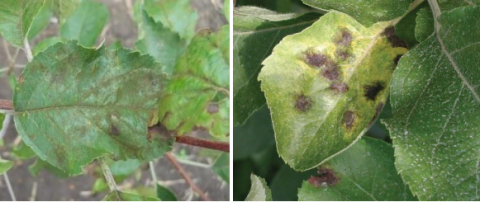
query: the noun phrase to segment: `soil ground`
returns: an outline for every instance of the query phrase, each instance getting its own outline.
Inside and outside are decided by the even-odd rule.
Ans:
[[[47,171],[41,171],[37,179],[29,173],[28,168],[33,162],[29,161],[17,161],[15,166],[7,173],[13,187],[17,200],[31,200],[33,183],[38,183],[35,200],[101,200],[106,193],[91,194],[91,190],[96,178],[89,169],[93,166],[86,166],[84,175],[64,179],[59,178]],[[106,46],[119,39],[126,47],[131,48],[137,39],[137,26],[128,15],[127,8],[124,0],[100,0],[108,6],[110,13],[109,29],[105,32]],[[197,185],[201,189],[214,200],[229,201],[229,185],[222,181],[211,169],[182,164]],[[171,189],[175,193],[179,200],[201,200],[191,190],[177,171],[166,159],[162,158],[155,161],[155,167],[158,180]],[[215,10],[211,0],[193,0],[192,4],[199,14],[199,21],[197,25],[197,30],[208,28],[216,30],[227,21]],[[139,177],[131,177],[119,184],[120,187],[130,187],[153,186],[148,166],[142,166]],[[203,154],[206,150],[198,148],[175,144],[173,153],[184,149],[192,161],[208,164],[212,164],[214,159]],[[5,146],[0,148],[0,155],[6,159],[11,159],[10,151],[17,134],[12,121],[4,139]],[[0,99],[11,99],[12,93],[8,85],[8,79],[0,76]],[[33,41],[33,45],[44,38],[56,35],[58,26],[52,24]],[[0,179],[0,200],[4,201],[11,200],[2,175]],[[0,37],[0,66],[8,66],[8,60]],[[17,59],[17,64],[27,64],[24,54],[21,50]],[[192,132],[191,136],[208,136],[201,132]],[[15,75],[20,75],[22,69],[15,69]],[[11,47],[9,52],[14,53],[16,49]]]

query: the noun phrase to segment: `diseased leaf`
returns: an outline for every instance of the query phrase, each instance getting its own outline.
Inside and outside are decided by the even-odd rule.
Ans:
[[[403,42],[396,37],[390,22],[378,23],[367,29],[349,16],[340,12],[332,11],[324,16],[310,27],[297,34],[285,37],[274,49],[272,54],[262,63],[264,66],[259,75],[262,89],[265,93],[271,113],[279,155],[294,169],[300,171],[309,170],[341,152],[358,140],[378,116],[386,101],[389,91],[388,87],[398,57],[406,52]]]
[[[27,35],[33,22],[35,17],[44,5],[46,1],[42,0],[37,0],[33,1],[29,0],[2,0],[1,4],[0,15],[0,33],[3,37],[14,46],[19,47],[23,47],[23,42]]]
[[[15,118],[16,128],[25,143],[33,149],[40,158],[72,175],[80,173],[82,167],[97,158],[106,155],[122,160],[133,158],[144,160],[149,160],[162,156],[165,152],[170,150],[173,139],[169,137],[149,137],[146,130],[157,111],[157,105],[167,80],[162,72],[162,67],[150,57],[131,52],[123,49],[113,50],[102,47],[98,49],[89,49],[78,45],[75,41],[66,43],[59,43],[39,54],[26,67],[16,87],[13,100],[16,111]]]
[[[252,174],[250,178],[251,178],[251,188],[249,193],[245,200],[246,201],[272,201],[272,198],[270,190],[267,185],[267,184],[264,179],[261,178]]]
[[[160,201],[160,199],[151,197],[141,196],[143,195],[138,195],[127,193],[117,191],[113,191],[106,195],[102,200],[103,201]]]
[[[367,137],[363,137],[349,149],[321,165],[318,170],[318,174],[313,175],[307,180],[303,182],[302,187],[299,191],[299,200],[304,201],[397,201],[409,201],[416,200],[397,172],[394,165],[394,152],[392,146],[380,140]]]
[[[229,154],[227,153],[222,153],[216,160],[211,169],[216,174],[227,183],[230,183],[229,177],[230,175],[230,169],[229,167],[230,163],[229,159]]]
[[[156,61],[166,66],[166,73],[170,75],[172,74],[175,65],[179,56],[185,51],[187,44],[185,40],[180,39],[180,36],[160,23],[156,23],[142,10],[142,14],[138,14],[143,16],[141,23],[139,23],[139,27],[142,30],[141,35],[135,45],[138,50],[144,54],[148,54],[154,57]]]
[[[180,136],[190,131],[194,126],[207,128],[213,136],[224,139],[229,132],[229,62],[224,54],[229,46],[229,30],[228,26],[224,26],[218,33],[209,34],[203,33],[196,36],[191,42],[185,53],[179,58],[172,77],[168,84],[165,92],[159,105],[159,121],[169,130],[176,130]],[[214,35],[222,35],[225,37],[219,37]]]
[[[48,3],[51,4],[53,12],[57,17],[60,25],[63,25],[68,17],[73,14],[73,13],[78,7],[82,1],[83,0],[47,0]]]
[[[305,4],[318,9],[327,11],[330,10],[335,10],[346,13],[351,16],[359,22],[365,26],[370,26],[377,22],[383,21],[387,21],[392,20],[403,15],[409,8],[413,0],[370,0],[366,1],[350,0],[301,0]]]
[[[14,162],[1,159],[0,160],[0,175],[2,175],[8,171],[14,164]]]
[[[34,56],[38,55],[39,53],[44,51],[51,46],[57,43],[62,41],[63,40],[59,37],[50,37],[52,38],[48,38],[44,39],[38,43],[34,46],[33,51]]]
[[[51,18],[53,14],[50,6],[46,4],[47,5],[43,6],[42,7],[38,13],[34,18],[29,32],[28,33],[28,39],[31,40],[33,39],[49,25],[50,23]]]
[[[97,39],[101,33],[104,27],[108,20],[109,13],[108,9],[104,4],[90,0],[83,0],[78,8],[72,14],[61,27],[61,36],[66,39],[71,40],[78,40],[80,45],[88,47],[93,47]]]
[[[178,201],[177,198],[173,192],[169,189],[165,187],[160,184],[157,184],[157,188],[156,193],[157,191],[157,196],[160,200],[165,201]]]
[[[265,103],[265,98],[260,89],[260,82],[256,80],[262,67],[261,63],[271,52],[274,46],[284,37],[291,34],[299,32],[309,26],[319,18],[321,14],[311,13],[299,15],[291,14],[280,14],[264,9],[249,6],[247,7],[238,7],[234,9],[233,28],[233,89],[233,126],[242,125],[253,113],[261,108]]]
[[[155,21],[160,23],[166,27],[179,34],[181,38],[188,42],[194,37],[195,33],[195,27],[198,19],[198,15],[197,13],[190,4],[190,0],[145,0],[144,4],[144,8],[150,17],[152,17]]]
[[[442,14],[438,20],[440,26],[438,32],[430,36],[402,58],[394,74],[391,86],[391,101],[393,112],[393,118],[384,121],[389,129],[395,149],[396,165],[405,182],[409,185],[414,195],[418,196],[420,200],[479,200],[477,193],[480,182],[478,147],[480,130],[479,124],[480,120],[480,74],[478,67],[480,60],[480,7],[462,7]]]

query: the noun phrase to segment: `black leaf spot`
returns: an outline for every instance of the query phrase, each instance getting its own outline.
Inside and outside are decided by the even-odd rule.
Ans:
[[[380,81],[376,81],[371,85],[365,85],[364,88],[364,96],[369,100],[370,100],[374,101],[376,98],[379,92],[383,90],[385,88],[385,84],[384,83]]]

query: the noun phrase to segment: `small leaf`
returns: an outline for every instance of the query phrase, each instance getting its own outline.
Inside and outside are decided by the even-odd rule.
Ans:
[[[401,16],[408,10],[412,0],[371,0],[367,1],[349,0],[302,0],[305,4],[321,10],[335,10],[346,13],[351,16],[359,22],[365,26],[370,26],[377,22],[384,21],[389,21]]]
[[[44,51],[51,46],[57,43],[62,41],[63,40],[59,37],[53,37],[49,38],[46,38],[44,39],[34,46],[33,51],[34,56],[38,55],[39,53]]]
[[[105,180],[104,178],[97,178],[92,188],[92,192],[95,193],[100,193],[108,190],[109,189],[108,184]]]
[[[274,46],[284,37],[291,34],[299,32],[320,18],[320,14],[312,13],[298,15],[294,14],[279,14],[268,10],[255,7],[238,7],[234,9],[233,28],[233,47],[233,100],[233,126],[244,124],[248,117],[261,108],[265,103],[265,98],[260,89],[260,82],[256,80],[262,67],[261,63],[271,52]]]
[[[32,62],[27,65],[15,90],[13,100],[16,111],[15,118],[16,128],[25,143],[33,149],[40,158],[72,175],[81,173],[81,167],[102,156],[109,155],[120,160],[131,158],[149,160],[162,156],[165,152],[170,150],[173,139],[169,137],[148,137],[147,130],[148,124],[156,113],[159,100],[167,81],[160,65],[154,62],[153,58],[128,51],[123,49],[113,50],[102,47],[98,49],[89,49],[78,45],[75,41],[65,43],[58,43],[35,57]],[[44,79],[39,80],[39,76]]]
[[[23,47],[23,42],[28,33],[36,15],[37,15],[44,5],[46,1],[42,0],[37,0],[33,1],[29,0],[2,0],[0,12],[0,34],[9,42],[14,46],[19,47]]]
[[[218,33],[208,34],[205,33],[197,35],[192,41],[186,51],[179,59],[175,67],[173,75],[168,85],[159,105],[159,115],[160,121],[169,130],[176,130],[179,135],[183,135],[187,132],[191,131],[194,126],[201,127],[208,129],[213,136],[224,139],[229,132],[229,66],[228,57],[225,52],[229,46],[229,26],[224,26]],[[223,37],[216,36],[223,35]]]
[[[35,16],[33,21],[29,32],[28,33],[28,39],[31,40],[33,39],[49,25],[50,23],[51,18],[53,14],[51,9],[49,5],[45,4],[47,5],[43,6],[42,7],[36,16]]]
[[[165,187],[160,184],[157,184],[157,196],[160,200],[165,201],[178,201],[177,198],[173,192],[169,189]]]
[[[393,118],[384,121],[392,137],[395,150],[396,166],[404,181],[410,186],[412,193],[422,200],[480,200],[476,190],[480,185],[479,158],[478,154],[480,139],[480,115],[480,72],[478,68],[480,61],[480,7],[461,7],[441,14],[438,19],[439,26],[437,31],[410,51],[401,59],[393,77],[391,85],[391,101],[393,113]]]
[[[415,31],[415,37],[417,41],[421,42],[425,40],[430,36],[433,34],[434,29],[434,25],[433,16],[431,10],[428,8],[424,8],[420,9],[418,13],[417,12]]]
[[[198,15],[197,13],[190,4],[190,0],[145,0],[144,7],[149,16],[153,18],[157,22],[158,22],[180,35],[180,37],[188,42],[194,37],[195,33],[195,27],[198,19]]]
[[[2,175],[8,171],[12,166],[13,168],[14,163],[12,161],[8,161],[6,160],[0,159],[0,175]]]
[[[40,172],[43,170],[45,170],[59,178],[65,178],[69,177],[69,174],[50,164],[49,163],[38,158],[37,158],[35,162],[31,165],[28,168],[31,175],[35,177],[38,177]]]
[[[378,23],[369,28],[363,26],[348,15],[333,11],[322,17],[310,27],[297,34],[285,37],[274,49],[272,54],[263,62],[264,66],[258,77],[266,97],[268,106],[271,111],[278,151],[279,155],[295,170],[302,171],[310,169],[317,166],[341,152],[360,138],[377,118],[386,101],[389,91],[388,87],[398,57],[406,52],[405,44],[394,35],[394,30],[390,22]]]
[[[78,40],[80,45],[87,47],[93,47],[97,39],[101,33],[108,20],[109,13],[108,9],[104,4],[90,0],[83,0],[79,7],[72,14],[61,27],[61,36],[66,39],[71,40]]]
[[[54,13],[57,17],[60,25],[63,25],[68,17],[70,17],[78,7],[81,4],[82,0],[47,0],[47,1],[51,6]]]
[[[247,197],[246,197],[245,201],[272,201],[272,198],[270,190],[267,185],[267,184],[264,179],[261,178],[252,174],[250,178],[251,178],[251,183],[252,183],[250,191]]]
[[[103,198],[102,201],[160,201],[160,199],[151,197],[149,197],[138,195],[127,193],[116,191],[112,191]]]
[[[12,153],[14,156],[20,159],[29,159],[35,157],[36,155],[34,151],[22,141],[19,144],[13,148]]]
[[[229,154],[227,153],[222,153],[216,160],[211,169],[215,173],[222,179],[227,183],[230,183],[229,177],[230,175],[230,167]]]
[[[385,201],[409,201],[416,200],[410,192],[408,186],[404,184],[394,165],[394,152],[392,146],[382,141],[367,137],[363,137],[349,149],[321,165],[318,170],[318,174],[312,175],[308,180],[304,181],[301,189],[299,189],[299,200],[304,201]]]

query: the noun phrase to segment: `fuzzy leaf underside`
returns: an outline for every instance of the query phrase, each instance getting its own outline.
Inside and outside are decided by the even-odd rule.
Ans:
[[[414,195],[418,196],[420,200],[479,200],[478,191],[480,184],[479,158],[480,128],[480,88],[480,74],[478,70],[480,59],[480,7],[463,7],[441,14],[438,20],[441,27],[437,34],[433,34],[406,54],[400,61],[394,74],[391,86],[391,101],[393,112],[393,118],[384,121],[389,129],[392,136],[396,159],[396,166],[403,179],[410,187]]]
[[[250,178],[251,178],[251,188],[245,200],[246,201],[272,201],[271,191],[270,190],[265,180],[259,177],[252,174]]]
[[[0,13],[0,34],[5,40],[9,42],[14,46],[18,47],[22,47],[24,39],[26,38],[31,25],[35,17],[45,4],[45,0],[37,0],[33,1],[29,0],[4,0],[1,2]]]
[[[64,43],[59,43],[38,54],[27,66],[15,89],[13,102],[16,110],[15,117],[16,128],[25,143],[33,149],[40,158],[72,175],[81,173],[81,167],[102,156],[108,155],[116,159],[122,159],[135,158],[143,160],[150,160],[161,156],[171,149],[172,138],[164,137],[148,137],[147,132],[148,125],[155,115],[160,97],[167,81],[166,76],[162,72],[162,67],[149,56],[145,56],[122,49],[113,50],[102,47],[98,49],[91,49],[80,46],[74,41]]]
[[[321,10],[335,10],[343,12],[353,17],[359,22],[365,26],[369,26],[381,21],[389,21],[401,16],[408,10],[412,0],[369,0],[365,1],[351,0],[301,0],[305,4]]]
[[[194,126],[207,128],[212,135],[221,139],[226,137],[229,132],[229,61],[229,27],[224,25],[219,32],[210,34],[208,33],[201,33],[194,37],[184,54],[180,56],[174,69],[172,77],[168,84],[159,106],[159,121],[170,130],[176,130],[179,136],[191,131]]]
[[[261,63],[271,52],[274,46],[284,37],[291,34],[297,33],[309,26],[319,18],[321,14],[311,13],[299,15],[285,14],[281,14],[261,8],[247,6],[235,8],[233,22],[234,29],[233,38],[233,97],[234,101],[233,126],[244,124],[251,115],[265,104],[265,98],[260,89],[260,83],[257,79],[259,73],[262,67]]]
[[[409,201],[416,200],[411,193],[407,185],[404,184],[394,165],[394,151],[391,145],[382,141],[368,137],[364,137],[347,150],[321,166],[324,171],[332,175],[328,176],[313,175],[308,181],[304,181],[299,191],[299,201],[374,201],[378,200],[383,201]]]
[[[279,155],[293,168],[300,171],[312,168],[346,148],[359,138],[368,127],[377,117],[383,106],[389,93],[388,88],[397,56],[405,53],[406,49],[401,47],[393,47],[383,33],[389,22],[375,24],[371,28],[366,28],[349,16],[339,12],[334,11],[325,15],[310,27],[300,33],[285,37],[274,49],[273,54],[263,62],[264,66],[259,76],[262,90],[265,94],[271,113]]]
[[[144,196],[134,194],[126,193],[118,191],[112,191],[103,198],[102,201],[161,201],[159,200],[161,199]]]

